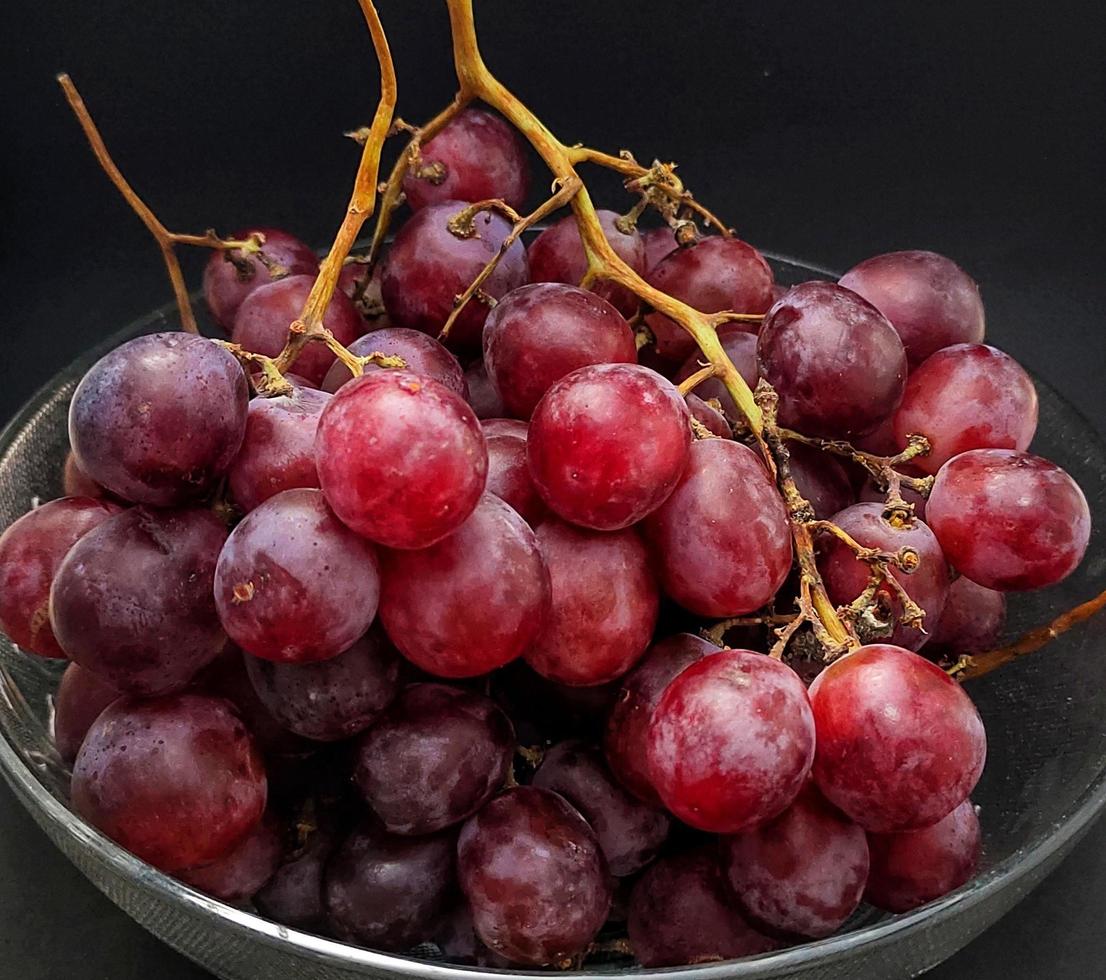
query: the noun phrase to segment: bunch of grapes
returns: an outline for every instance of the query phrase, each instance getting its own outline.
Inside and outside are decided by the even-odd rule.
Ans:
[[[611,249],[647,285],[704,313],[743,313],[716,331],[722,350],[767,413],[764,437],[681,325],[622,284],[593,278],[574,216],[558,219],[525,246],[511,217],[532,182],[520,138],[498,115],[468,107],[422,145],[402,184],[411,212],[381,260],[348,262],[324,318],[327,343],[309,343],[274,385],[274,366],[317,278],[316,255],[288,232],[257,226],[212,253],[203,282],[207,306],[231,343],[180,332],[139,336],[90,368],[72,398],[65,497],[36,507],[0,537],[0,625],[26,653],[69,660],[55,700],[56,749],[72,767],[72,805],[89,823],[151,865],[215,897],[351,943],[401,953],[432,942],[446,959],[492,965],[568,965],[619,934],[646,967],[762,953],[839,930],[863,902],[894,913],[922,906],[968,881],[980,861],[981,827],[970,797],[986,762],[984,725],[954,672],[1001,638],[1007,593],[1050,586],[1075,570],[1089,541],[1090,517],[1082,491],[1060,467],[1027,452],[1038,421],[1034,384],[1013,358],[986,344],[978,287],[953,261],[925,251],[877,255],[841,278],[780,288],[761,253],[730,234],[688,234],[689,214],[660,207],[666,225],[639,231],[631,217],[597,213]],[[815,592],[830,601],[849,641],[838,645],[810,609]]]

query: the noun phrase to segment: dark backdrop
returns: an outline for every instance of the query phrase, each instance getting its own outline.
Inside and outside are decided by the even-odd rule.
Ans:
[[[565,140],[679,160],[687,183],[756,245],[841,269],[876,252],[905,247],[931,248],[954,257],[980,280],[994,337],[1070,396],[1101,430],[1106,426],[1102,309],[1106,307],[1104,37],[1101,4],[1087,0],[1039,4],[773,3],[766,0],[670,3],[651,0],[477,0],[483,44],[489,63]],[[0,378],[0,412],[4,417],[82,348],[170,297],[153,244],[98,171],[52,79],[61,68],[73,74],[124,171],[170,228],[196,231],[255,223],[285,226],[313,243],[325,244],[341,217],[358,151],[340,132],[368,120],[376,100],[376,65],[354,1],[170,0],[7,0],[0,12],[7,43],[0,137]],[[0,973],[32,978],[198,977],[199,972],[143,934],[80,879],[0,789]],[[1002,925],[937,972],[941,978],[1098,976],[1105,953],[1106,827]],[[444,4],[428,0],[379,0],[398,65],[401,113],[416,121],[435,111],[452,93]],[[618,186],[599,174],[595,185],[603,202],[621,206]]]

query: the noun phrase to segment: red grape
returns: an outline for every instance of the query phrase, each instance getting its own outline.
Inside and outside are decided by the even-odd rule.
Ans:
[[[295,275],[316,275],[318,268],[318,258],[311,248],[287,232],[271,228],[248,228],[231,235],[232,240],[245,241],[255,234],[264,238],[260,258],[257,253],[244,253],[241,249],[225,250],[213,250],[205,266],[203,277],[203,289],[204,297],[216,323],[227,331],[231,329],[236,313],[246,297],[258,288],[284,276]]]
[[[529,418],[545,392],[557,381],[578,368],[593,364],[637,362],[634,336],[628,324],[613,306],[596,296],[575,286],[552,283],[540,283],[519,288],[508,294],[489,314],[483,336],[484,361],[491,381],[499,393],[508,412],[520,418]]]
[[[1078,485],[1063,469],[1039,457],[1011,450],[982,449],[965,452],[946,463],[938,473],[927,507],[927,519],[951,565],[973,581],[988,588],[1015,592],[1042,587],[1060,582],[1079,565],[1089,542],[1091,520],[1087,501]]]
[[[580,814],[557,794],[533,787],[517,787],[500,794],[464,825],[458,843],[458,868],[461,887],[472,910],[477,935],[492,950],[511,961],[527,965],[562,964],[586,950],[606,919],[611,899],[611,880],[596,836]]]
[[[319,487],[314,450],[315,435],[320,414],[330,399],[329,393],[296,386],[291,395],[252,399],[249,406],[245,436],[241,448],[228,473],[228,481],[232,497],[240,509],[247,513],[283,490]]]
[[[330,833],[316,828],[299,848],[286,859],[254,897],[254,903],[264,916],[291,927],[318,931],[322,929],[325,919],[322,890],[324,868],[333,848],[333,839]]]
[[[518,657],[544,625],[549,604],[549,575],[533,532],[515,511],[497,497],[486,493],[472,513],[452,535],[427,549],[387,552],[380,612],[383,625],[402,654],[425,671],[441,677],[465,677],[481,675]]]
[[[105,708],[120,697],[120,692],[97,675],[75,663],[70,663],[62,675],[54,700],[53,735],[58,754],[66,762],[71,764],[75,759],[89,729]]]
[[[647,278],[651,285],[704,313],[727,311],[755,314],[765,313],[772,304],[773,275],[766,261],[755,248],[738,239],[713,236],[702,239],[693,245],[673,251],[650,271]],[[695,342],[681,326],[660,312],[647,314],[645,322],[655,337],[657,351],[665,360],[680,362],[694,352]],[[744,327],[752,333],[756,333],[756,325],[748,324]]]
[[[488,453],[488,472],[486,490],[508,503],[532,527],[537,525],[547,512],[545,505],[537,491],[530,474],[527,457],[527,428],[525,423],[514,423],[514,420],[492,419],[483,422],[481,427],[485,436]],[[509,427],[506,423],[513,423],[518,427]]]
[[[627,929],[636,958],[646,968],[687,965],[743,957],[771,951],[781,944],[761,934],[745,919],[728,893],[713,849],[701,848],[693,851],[661,859],[642,876],[631,893]]]
[[[877,503],[858,503],[833,516],[832,521],[862,546],[892,553],[908,548],[916,552],[919,560],[917,567],[909,573],[892,566],[890,574],[925,614],[921,630],[902,622],[903,610],[901,600],[885,582],[877,593],[878,602],[889,612],[894,629],[887,642],[913,650],[924,646],[939,621],[948,596],[950,570],[935,536],[925,523],[916,519],[901,526],[883,516],[883,506]],[[856,557],[853,549],[836,537],[825,535],[818,564],[831,600],[838,605],[847,605],[863,593],[870,580],[870,566]]]
[[[65,497],[90,497],[96,499],[110,497],[110,492],[95,481],[83,470],[78,462],[74,453],[71,449],[67,454],[63,468],[63,492]]]
[[[246,655],[245,664],[252,685],[265,707],[287,729],[306,738],[322,741],[333,741],[349,737],[365,730],[398,694],[400,687],[400,658],[381,630],[374,628],[336,656],[323,661],[307,663],[281,663]]]
[[[981,833],[977,812],[970,800],[965,800],[938,823],[922,829],[895,834],[870,834],[868,840],[871,856],[871,868],[865,895],[867,901],[878,908],[897,913],[906,912],[941,897],[966,883],[975,873],[981,854]]]
[[[531,283],[560,283],[578,286],[588,271],[588,264],[575,215],[568,215],[547,228],[533,241],[528,250]],[[646,270],[645,244],[635,228],[629,235],[617,227],[618,213],[607,210],[597,210],[596,215],[603,233],[615,253],[636,273],[643,275]],[[630,289],[600,278],[589,290],[607,302],[624,317],[631,317],[638,310],[639,300]]]
[[[271,877],[279,865],[281,856],[281,826],[272,814],[266,814],[248,835],[235,847],[215,862],[180,874],[180,879],[188,885],[225,902],[238,903],[249,900]]]
[[[20,517],[0,535],[0,627],[10,640],[27,652],[54,658],[64,658],[65,654],[54,635],[49,616],[49,597],[52,582],[58,568],[73,545],[87,533],[121,511],[121,507],[108,501],[84,497],[67,497],[45,503]]]
[[[466,370],[464,375],[468,401],[477,417],[483,420],[503,417],[506,413],[501,397],[492,384],[482,358],[471,364]]]
[[[511,229],[510,223],[499,213],[482,212],[474,218],[476,233],[468,238],[458,237],[449,230],[448,222],[465,207],[464,203],[455,200],[426,206],[409,219],[399,231],[384,261],[381,280],[382,295],[390,316],[396,324],[437,336],[453,309],[455,298],[472,283],[488,261],[496,255]],[[515,241],[480,288],[484,294],[498,300],[528,280],[528,266],[523,243]],[[457,318],[450,332],[450,347],[478,351],[489,306],[475,296]]]
[[[791,288],[772,308],[764,322],[757,343],[760,376],[775,388],[780,397],[779,418],[782,425],[816,436],[845,438],[869,432],[898,407],[903,395],[908,365],[901,341],[891,324],[877,309],[853,292],[830,283],[814,280]]]
[[[92,480],[126,500],[158,506],[172,506],[200,498],[209,492],[237,454],[245,431],[248,396],[247,378],[233,355],[213,342],[187,333],[173,332],[136,337],[107,354],[91,367],[75,390],[69,411],[69,435],[78,464]]]
[[[658,264],[678,247],[674,232],[669,226],[664,226],[657,228],[650,228],[640,232],[645,251],[645,273],[647,277]]]
[[[316,279],[310,275],[296,275],[281,279],[258,288],[244,299],[234,319],[231,340],[252,352],[274,357],[285,347],[290,324],[299,318]],[[335,291],[323,317],[323,326],[330,331],[338,342],[347,346],[363,332],[364,323],[356,308],[344,293]],[[315,342],[305,346],[294,362],[295,371],[316,385],[320,384],[336,357],[324,343]]]
[[[86,534],[69,552],[57,571],[49,597],[52,628],[61,648],[72,659],[122,691],[144,697],[179,691],[226,646],[226,636],[220,625],[212,592],[216,562],[226,538],[226,528],[210,511],[186,509],[163,511],[137,507],[116,515]]]
[[[370,373],[341,388],[322,413],[316,439],[316,458],[321,484],[330,505],[341,520],[359,534],[391,548],[424,548],[450,535],[467,519],[479,501],[486,481],[487,451],[477,419],[462,399],[439,383],[403,371],[391,370]]]
[[[983,306],[976,283],[950,259],[932,252],[920,251],[903,251],[876,256],[860,263],[842,277],[840,284],[864,297],[885,315],[900,335],[911,365],[917,365],[938,350],[959,343],[978,343],[983,340],[985,325]]]
[[[420,146],[421,167],[432,170],[442,168],[441,176],[423,176],[409,170],[403,181],[403,190],[412,210],[447,201],[475,202],[498,197],[517,210],[525,204],[530,181],[530,168],[523,142],[514,129],[500,117],[481,109],[468,107],[448,123],[433,137]]]
[[[691,826],[714,833],[735,833],[757,827],[782,812],[795,798],[809,772],[814,755],[814,721],[804,685],[791,668],[764,655],[745,650],[723,650],[688,666],[669,684],[661,696],[648,727],[648,760],[650,779],[668,809]]]
[[[404,951],[426,938],[454,886],[454,838],[450,833],[414,838],[389,834],[374,824],[367,822],[357,829],[335,850],[326,866],[324,881],[324,899],[329,926],[340,939],[390,951]]]
[[[667,837],[670,825],[669,818],[661,811],[645,805],[616,783],[606,766],[600,753],[583,742],[570,741],[559,743],[547,751],[532,781],[533,786],[557,793],[578,809],[594,830],[612,875],[619,877],[633,874],[650,864]]]
[[[758,380],[757,349],[757,336],[746,331],[743,324],[729,323],[719,327],[717,333],[722,346],[737,370],[751,389],[755,388]],[[718,399],[724,415],[735,421],[743,419],[743,415],[722,382],[714,376],[699,383],[693,390],[701,399]],[[676,383],[681,383],[705,365],[702,354],[695,350],[688,358],[675,376]]]
[[[551,518],[538,527],[537,538],[551,580],[552,600],[547,618],[523,656],[538,673],[556,682],[576,686],[590,686],[606,683],[626,673],[648,648],[658,616],[659,594],[645,546],[633,529],[602,533],[577,528]]]
[[[261,759],[245,727],[227,701],[188,693],[142,701],[124,696],[108,707],[91,727],[73,766],[72,803],[79,814],[96,828],[141,859],[171,874],[217,861],[243,840],[261,819],[266,800],[266,778]]]
[[[348,346],[350,352],[359,356],[380,353],[401,358],[406,362],[406,372],[436,381],[463,398],[467,396],[464,374],[455,356],[434,339],[419,331],[395,327],[386,327],[364,335]],[[322,382],[323,391],[334,392],[353,379],[349,369],[339,361],[335,361]],[[364,365],[364,372],[387,370],[371,363]]]
[[[986,754],[986,736],[977,711],[964,690],[940,668],[902,647],[881,644],[865,646],[833,663],[815,679],[809,691],[817,733],[817,754],[814,766],[814,777],[822,793],[856,822],[871,832],[889,832],[928,826],[945,816],[968,796],[982,772]]]
[[[477,693],[435,684],[416,684],[408,687],[363,736],[357,748],[354,783],[389,832],[407,835],[425,835],[462,822],[482,807],[502,786],[508,774],[515,748],[513,727],[505,714],[492,700]]]
[[[529,464],[536,486],[548,506],[567,521],[606,532],[627,527],[659,507],[675,487],[688,462],[691,433],[687,405],[672,384],[648,368],[623,363],[581,367],[550,387],[534,412],[528,439]]]
[[[703,657],[719,652],[719,647],[695,635],[682,633],[657,641],[632,671],[625,676],[608,720],[604,741],[604,748],[608,763],[621,784],[646,803],[659,805],[661,800],[652,784],[648,770],[647,741],[648,727],[657,703],[668,684],[686,667]]]
[[[828,519],[851,505],[856,500],[848,474],[838,460],[814,447],[790,441],[787,445],[789,453],[791,475],[798,491],[812,506],[818,519]]]
[[[767,604],[783,584],[791,567],[791,538],[786,509],[759,457],[747,447],[734,441],[709,439],[692,444],[689,464],[671,497],[643,523],[663,590],[679,604],[698,615],[716,617],[744,615]]]
[[[945,608],[932,633],[930,647],[949,651],[956,654],[977,654],[994,647],[1000,638],[1006,619],[1006,598],[1004,594],[978,585],[962,575],[951,584]]]
[[[830,935],[842,926],[859,905],[868,876],[869,856],[865,831],[827,803],[810,782],[786,811],[763,827],[729,838],[725,845],[728,880],[749,918],[772,932],[818,938]]]
[[[700,423],[711,433],[720,438],[733,439],[733,431],[723,414],[697,396],[689,393],[685,398],[691,416]]]
[[[962,344],[940,350],[913,371],[908,379],[902,403],[893,418],[894,433],[898,444],[905,446],[909,435],[922,434],[929,440],[930,453],[916,458],[915,466],[932,475],[952,457],[968,450],[986,448],[1026,450],[1035,434],[1038,418],[1038,398],[1032,381],[1020,365],[1008,355],[994,348],[979,344]]]

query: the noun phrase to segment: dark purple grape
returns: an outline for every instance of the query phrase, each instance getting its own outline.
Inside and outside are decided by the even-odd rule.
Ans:
[[[745,324],[729,323],[718,328],[717,334],[724,350],[739,373],[751,389],[755,389],[758,379],[757,350],[757,336],[745,330]],[[743,415],[722,382],[713,377],[699,383],[694,389],[695,394],[704,399],[717,399],[725,416],[734,421],[743,420]],[[675,383],[682,382],[707,364],[700,352],[693,350],[675,376]]]
[[[406,372],[436,381],[463,398],[467,397],[464,374],[459,363],[452,353],[433,338],[422,332],[396,327],[385,327],[364,335],[348,346],[350,352],[360,357],[375,353],[401,357],[406,363]],[[349,369],[339,361],[335,361],[322,382],[323,391],[334,392],[353,379]],[[371,363],[364,366],[364,372],[387,370]]]
[[[334,741],[350,737],[366,729],[397,695],[400,689],[400,657],[381,630],[373,628],[338,655],[322,661],[305,663],[282,663],[246,655],[245,664],[252,685],[264,705],[284,727],[303,737],[321,741]]]
[[[278,819],[267,813],[248,835],[234,848],[214,863],[180,873],[179,878],[187,884],[213,897],[229,903],[239,903],[249,900],[271,877],[279,865],[281,854],[281,828]]]
[[[142,696],[167,694],[184,688],[198,671],[213,660],[227,644],[212,594],[217,559],[227,537],[224,525],[209,511],[188,509],[160,511],[137,507],[114,516],[84,536],[69,552],[55,575],[50,597],[50,615],[54,633],[66,655],[122,691]]]
[[[657,228],[651,228],[640,232],[645,251],[645,273],[647,277],[658,264],[678,247],[674,232],[669,226],[664,226]]]
[[[944,650],[956,655],[968,655],[981,653],[994,647],[1000,639],[1006,620],[1006,598],[1004,593],[989,589],[961,576],[951,583],[947,600],[940,618],[933,629],[927,655]]]
[[[289,927],[317,931],[323,928],[326,914],[324,909],[322,888],[324,869],[333,849],[333,838],[329,832],[316,828],[299,849],[285,859],[266,883],[254,896],[254,904],[263,915]]]
[[[646,968],[688,965],[736,958],[768,952],[779,947],[778,942],[760,933],[745,919],[728,893],[713,849],[701,849],[661,859],[642,876],[631,893],[627,930],[636,958]]]
[[[848,474],[838,460],[814,447],[790,441],[787,445],[790,458],[790,471],[798,491],[812,506],[817,518],[827,520],[851,505],[856,500]]]
[[[455,884],[454,834],[448,833],[416,838],[389,834],[373,822],[367,822],[349,836],[331,855],[324,873],[324,900],[329,926],[340,939],[387,951],[403,951],[426,939]]]
[[[607,683],[625,674],[641,656],[651,641],[659,610],[659,593],[644,544],[633,529],[603,533],[587,530],[550,518],[537,529],[537,539],[551,580],[551,603],[547,617],[523,656],[539,674],[557,682],[575,686],[589,686]]]
[[[55,745],[62,760],[71,764],[75,759],[89,729],[105,708],[119,698],[121,692],[97,675],[75,663],[70,663],[63,673],[54,700],[53,734]]]
[[[908,363],[898,334],[882,314],[858,295],[828,282],[813,281],[793,287],[772,307],[761,329],[757,346],[760,376],[774,387],[780,398],[779,417],[781,424],[813,436],[846,438],[871,432],[886,417],[896,410],[903,396]]]
[[[247,378],[232,354],[212,341],[186,333],[176,332],[140,336],[111,351],[91,367],[75,390],[69,412],[69,436],[78,465],[92,480],[126,500],[158,506],[171,506],[197,499],[209,492],[237,454],[245,432],[248,397]]]
[[[491,675],[491,694],[509,715],[515,727],[520,745],[533,745],[574,737],[597,738],[601,732],[604,720],[617,693],[617,683],[587,687],[573,687],[557,683],[541,676],[520,659]]]
[[[513,128],[500,117],[482,109],[467,107],[420,148],[420,167],[429,173],[408,172],[403,181],[403,191],[412,209],[416,210],[445,201],[475,202],[499,197],[518,210],[524,205],[530,182],[530,168],[523,141]]]
[[[358,744],[354,780],[360,792],[390,832],[406,835],[425,835],[458,823],[473,815],[502,786],[510,768],[515,746],[513,726],[500,708],[486,696],[437,684],[415,684],[407,688],[364,735]]]
[[[481,427],[485,436],[488,454],[488,471],[486,492],[493,494],[506,502],[528,523],[534,528],[545,517],[547,509],[532,480],[529,469],[527,455],[527,428],[525,423],[514,423],[514,420],[493,419],[484,421]]]
[[[455,298],[472,283],[488,261],[496,255],[511,229],[510,223],[499,213],[482,212],[474,218],[475,234],[464,239],[449,231],[448,222],[465,207],[465,203],[454,200],[429,205],[416,212],[399,231],[384,261],[381,282],[383,299],[391,317],[396,324],[437,336],[454,308]],[[514,242],[480,289],[497,301],[529,279],[525,248],[521,242]],[[451,330],[449,344],[453,349],[480,350],[482,329],[490,307],[475,296],[457,318]]]
[[[231,236],[231,240],[244,241],[255,235],[263,239],[261,253],[245,253],[241,249],[213,250],[204,269],[203,280],[204,297],[216,323],[229,333],[237,312],[245,298],[256,289],[284,276],[304,274],[314,276],[318,269],[318,258],[311,248],[290,234],[278,229],[258,227],[240,230]]]
[[[27,652],[53,658],[66,657],[54,634],[49,618],[49,600],[51,585],[58,568],[69,551],[81,537],[121,511],[121,507],[108,501],[85,497],[68,497],[44,503],[19,518],[0,535],[0,627],[10,640]]]
[[[315,436],[320,414],[330,398],[329,393],[297,386],[291,395],[267,398],[259,397],[250,401],[245,436],[241,448],[227,474],[232,497],[239,508],[247,513],[279,492],[290,489],[319,487],[314,450]]]
[[[490,381],[482,357],[472,363],[465,371],[465,383],[468,394],[467,400],[479,420],[500,418],[506,415],[506,409],[499,394]]]
[[[668,836],[670,821],[663,811],[649,807],[633,797],[614,780],[599,751],[582,742],[561,742],[547,751],[532,781],[532,785],[560,794],[578,809],[594,830],[612,875],[620,877],[636,873],[651,862]]]
[[[166,872],[175,873],[217,861],[244,840],[261,818],[266,803],[266,778],[261,759],[245,727],[226,700],[186,694],[141,701],[125,696],[108,707],[91,727],[73,766],[72,801],[77,812],[96,828],[141,859]]]
[[[475,509],[486,483],[487,451],[479,423],[462,398],[438,383],[403,371],[389,370],[369,373],[341,388],[323,412],[316,438],[316,461],[323,490],[336,515],[357,533],[391,548],[415,549],[428,547],[456,531]]]
[[[237,645],[255,656],[283,663],[301,663],[335,656],[353,644],[368,628],[376,614],[380,585],[376,556],[373,547],[338,521],[318,489],[285,490],[255,509],[236,527],[220,553],[213,592],[222,624]]]
[[[565,964],[587,948],[605,921],[611,902],[611,881],[597,838],[582,816],[557,794],[531,787],[516,787],[501,794],[464,825],[458,843],[458,870],[461,887],[469,902],[478,937],[493,951],[513,962],[528,965]]]
[[[588,264],[575,215],[568,215],[547,228],[533,241],[528,250],[531,283],[558,283],[578,286],[587,272]],[[617,227],[619,216],[616,212],[599,209],[595,214],[604,235],[615,253],[635,272],[642,276],[646,271],[646,258],[644,241],[636,229],[627,234]],[[639,302],[635,294],[624,286],[600,279],[589,290],[607,302],[624,317],[630,317],[638,310]]]

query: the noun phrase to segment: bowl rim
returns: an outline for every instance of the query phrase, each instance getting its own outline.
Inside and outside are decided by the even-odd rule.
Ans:
[[[496,969],[453,964],[354,946],[286,926],[209,897],[145,863],[86,823],[49,791],[14,744],[5,728],[0,727],[0,770],[17,797],[39,824],[45,822],[111,871],[170,904],[179,903],[198,916],[214,918],[237,932],[275,948],[292,946],[296,954],[332,967],[363,968],[373,973],[406,980],[510,980],[514,978],[548,978],[554,971]],[[1075,840],[1106,805],[1106,767],[1050,828],[952,893],[915,910],[788,949],[740,959],[677,967],[631,968],[634,975],[661,976],[676,974],[687,980],[725,980],[765,976],[765,969],[782,972],[808,967],[815,962],[883,944],[920,927],[937,927],[1028,875]],[[7,455],[15,438],[66,378],[82,374],[96,359],[126,340],[157,327],[175,329],[176,308],[171,302],[139,318],[92,346],[38,388],[0,431],[0,457]],[[836,271],[766,249],[761,253],[771,261],[836,279]],[[1048,383],[1035,376],[1035,382],[1050,389],[1086,426],[1100,444],[1104,442],[1095,425]],[[0,665],[0,696],[11,704],[14,682],[6,668]],[[596,970],[556,971],[555,976],[574,978],[595,977]]]

